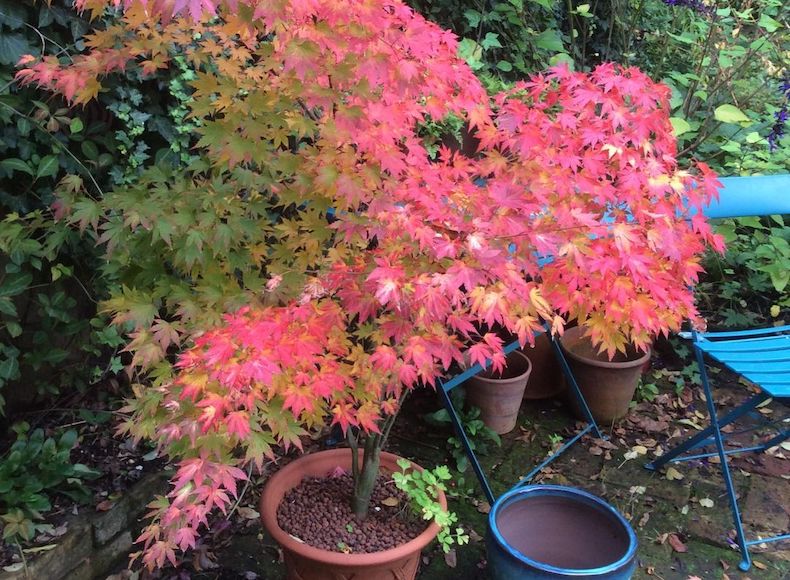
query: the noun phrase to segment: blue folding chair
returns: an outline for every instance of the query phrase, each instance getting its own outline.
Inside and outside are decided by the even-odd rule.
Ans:
[[[751,567],[751,561],[748,546],[790,539],[790,534],[786,533],[769,538],[748,540],[745,536],[735,490],[727,461],[729,455],[751,451],[759,452],[780,444],[790,436],[790,428],[780,428],[776,435],[758,445],[746,448],[725,449],[726,434],[721,432],[721,428],[755,410],[757,406],[771,399],[786,403],[790,401],[790,325],[763,329],[728,332],[684,333],[692,340],[710,419],[708,427],[647,465],[648,469],[656,470],[668,463],[718,456],[730,504],[742,558],[738,568],[745,571]],[[790,174],[760,177],[724,178],[719,201],[706,208],[705,215],[711,218],[755,216],[790,214]],[[705,363],[706,354],[755,384],[761,392],[719,418]],[[691,455],[686,453],[712,444],[716,451]]]

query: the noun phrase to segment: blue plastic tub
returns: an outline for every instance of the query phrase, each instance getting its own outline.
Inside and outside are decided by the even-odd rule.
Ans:
[[[579,489],[550,485],[533,485],[513,489],[499,498],[490,511],[487,539],[489,577],[495,580],[581,578],[624,580],[631,578],[636,566],[637,539],[629,523],[611,506],[600,498]]]

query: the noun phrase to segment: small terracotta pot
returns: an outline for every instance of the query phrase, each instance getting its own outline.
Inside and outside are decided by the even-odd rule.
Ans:
[[[588,337],[583,337],[584,327],[566,329],[560,340],[560,344],[579,387],[595,420],[604,423],[611,422],[626,415],[645,365],[650,359],[651,351],[643,352],[629,346],[625,354],[618,352],[611,361],[605,353],[599,354]],[[585,418],[576,398],[571,391],[568,395],[569,402],[576,415],[581,418]]]
[[[287,492],[294,488],[306,477],[324,477],[338,467],[351,471],[351,451],[347,449],[333,449],[303,456],[292,462],[271,476],[261,494],[260,511],[264,527],[282,547],[286,568],[286,579],[291,580],[342,580],[354,578],[369,580],[414,580],[419,566],[421,552],[436,536],[440,529],[433,521],[420,535],[407,543],[392,549],[374,553],[356,554],[345,554],[321,549],[302,543],[280,528],[277,522],[277,508]],[[401,470],[396,464],[399,457],[383,451],[380,456],[380,470],[386,474]],[[446,496],[440,491],[438,501],[443,508],[447,509]],[[418,465],[412,465],[416,470],[423,471]],[[360,462],[363,453],[360,449]]]
[[[507,366],[502,375],[498,376],[493,373],[490,368],[469,379],[466,384],[467,402],[479,408],[481,412],[481,419],[486,425],[498,434],[504,434],[513,430],[516,424],[520,407],[529,378],[532,366],[530,360],[522,353],[517,350],[507,355]]]

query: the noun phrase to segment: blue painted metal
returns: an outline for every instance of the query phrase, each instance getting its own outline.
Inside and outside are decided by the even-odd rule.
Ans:
[[[448,392],[484,370],[491,364],[491,360],[487,360],[484,366],[478,363],[476,363],[464,371],[456,375],[451,379],[445,382],[441,381],[442,389],[446,392]],[[514,341],[505,346],[503,350],[506,355],[520,347],[518,341]]]
[[[719,193],[719,200],[713,202],[703,209],[703,213],[710,218],[718,218],[790,214],[790,173],[780,175],[719,178],[723,185]]]
[[[447,410],[454,428],[460,438],[466,454],[481,485],[483,491],[489,503],[493,504],[495,499],[489,483],[468,439],[468,435],[462,424],[449,396],[451,390],[461,385],[469,379],[481,372],[492,363],[489,359],[484,365],[476,363],[448,380],[439,380],[440,389],[442,400]],[[527,483],[544,468],[568,449],[584,435],[593,430],[597,438],[604,438],[594,419],[582,394],[560,347],[549,332],[549,340],[571,390],[577,398],[581,408],[587,419],[587,426],[580,432],[566,442],[552,454],[526,475],[522,477],[517,485]],[[505,355],[519,348],[519,341],[513,341],[504,347]],[[546,328],[536,334],[547,332]]]
[[[480,483],[489,505],[493,505],[495,501],[494,496],[484,472],[471,446],[463,426],[460,420],[449,396],[450,389],[447,388],[439,382],[442,387],[439,391],[452,422],[455,431],[459,435],[466,454]]]
[[[760,539],[750,540],[745,543],[748,545],[757,545],[759,544],[776,542],[790,539],[790,534],[785,534],[783,535],[775,536],[765,539]]]
[[[625,519],[611,506],[601,499],[585,491],[569,487],[552,485],[536,485],[538,486],[517,487],[504,494],[496,503],[489,514],[489,522],[486,540],[487,549],[488,573],[491,580],[557,580],[565,578],[589,578],[615,580],[626,580],[631,578],[636,566],[636,552],[638,544],[634,531]],[[514,547],[500,528],[498,518],[502,512],[516,503],[543,496],[551,496],[561,498],[580,506],[591,507],[610,520],[612,528],[617,528],[627,539],[622,556],[615,561],[603,566],[587,568],[563,568],[535,560],[524,554]],[[560,544],[567,543],[568,539],[562,535],[562,530],[547,531],[549,522],[539,530],[527,529],[522,530],[521,537],[533,537],[537,534],[553,533],[557,535],[556,542]],[[583,542],[590,542],[589,538],[583,538]],[[573,550],[573,546],[568,544],[568,550]]]
[[[526,475],[521,478],[516,487],[528,484],[531,479],[557,458],[569,448],[586,434],[590,432],[596,425],[593,423],[586,426],[586,427],[573,437],[565,442],[561,447],[551,454],[542,462]]]
[[[779,444],[790,437],[790,429],[782,429],[773,437],[759,445],[743,449],[725,449],[721,428],[755,409],[758,405],[771,398],[782,400],[790,399],[790,365],[785,364],[790,351],[790,325],[765,329],[717,333],[691,333],[710,420],[710,426],[645,467],[656,469],[671,461],[678,462],[718,455],[730,505],[742,558],[738,568],[746,572],[750,567],[752,561],[747,546],[774,541],[788,537],[787,535],[757,540],[746,540],[736,495],[726,458],[730,455],[751,451],[759,452]],[[717,415],[712,391],[704,358],[705,353],[755,383],[762,391],[720,419]],[[686,456],[686,452],[711,444],[711,434],[716,452]],[[747,353],[757,362],[753,366],[745,361]],[[761,346],[766,347],[771,356],[765,358]]]
[[[597,423],[593,417],[588,405],[580,389],[567,360],[558,342],[549,333],[549,338],[551,345],[556,357],[560,364],[564,375],[569,385],[587,420],[588,424],[592,425],[595,431],[596,436],[601,439],[606,439],[606,436],[598,429]]]
[[[651,470],[656,470],[683,454],[696,448],[713,444],[712,436],[714,428],[712,425],[706,428],[677,446],[666,452],[660,457],[644,466]],[[718,425],[722,427],[727,425],[750,412],[757,406],[771,397],[765,393],[759,393],[737,408],[718,419]]]

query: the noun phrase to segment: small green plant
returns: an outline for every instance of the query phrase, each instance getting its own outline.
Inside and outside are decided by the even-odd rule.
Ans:
[[[36,429],[28,435],[29,425],[22,423],[13,427],[17,434],[17,439],[0,463],[0,508],[3,513],[1,517],[4,522],[3,539],[30,540],[41,527],[33,521],[42,518],[41,513],[52,508],[48,493],[60,493],[82,503],[90,499],[90,493],[83,481],[98,478],[100,473],[82,464],[70,462],[70,453],[77,440],[77,431],[67,430],[58,438],[46,437],[42,429]]]
[[[439,466],[432,470],[425,470],[421,472],[412,468],[411,462],[404,459],[398,459],[398,465],[402,471],[393,473],[393,479],[397,487],[408,495],[414,513],[421,515],[424,520],[432,520],[441,528],[437,538],[444,552],[449,552],[453,544],[463,545],[469,543],[469,537],[461,527],[452,528],[458,520],[457,515],[442,508],[437,500],[439,491],[446,491],[445,482],[451,479],[450,471],[446,465]]]
[[[458,410],[459,418],[467,434],[467,439],[472,450],[485,455],[488,451],[488,445],[492,442],[499,446],[501,445],[501,439],[497,433],[485,425],[480,416],[480,410],[476,407],[470,407],[467,411],[462,410],[464,406],[462,399],[457,398],[456,393],[462,393],[458,389],[451,393],[454,407]],[[459,437],[452,436],[447,439],[448,448],[455,462],[457,471],[461,473],[465,472],[469,464],[467,454]],[[443,426],[452,426],[449,413],[445,408],[440,410],[423,416],[424,420],[432,425]]]
[[[552,448],[556,447],[557,446],[563,442],[563,438],[561,434],[553,433],[549,435],[549,441]]]
[[[659,389],[655,382],[648,382],[643,378],[638,385],[636,395],[638,401],[644,401],[651,402],[655,400],[659,393]]]

